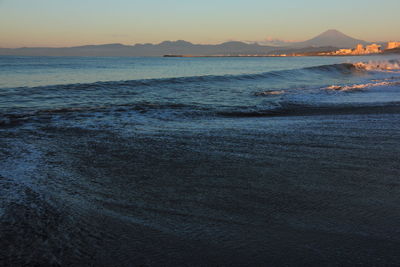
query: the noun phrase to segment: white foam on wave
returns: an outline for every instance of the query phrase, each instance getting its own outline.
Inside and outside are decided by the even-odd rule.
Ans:
[[[367,62],[359,62],[352,64],[358,69],[360,69],[370,71],[378,71],[393,72],[400,71],[400,61],[396,60],[391,60],[387,61],[370,61],[366,63]]]
[[[384,82],[371,83],[359,84],[348,85],[344,86],[334,85],[324,88],[327,90],[342,91],[353,91],[362,90],[373,87],[388,86],[399,86],[400,84],[400,82],[399,81],[393,82],[388,82],[386,81]]]
[[[257,96],[272,96],[281,95],[285,93],[286,92],[282,90],[279,90],[275,91],[270,91],[258,92],[254,94]]]

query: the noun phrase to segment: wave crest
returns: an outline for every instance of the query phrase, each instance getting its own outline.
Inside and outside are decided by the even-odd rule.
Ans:
[[[396,81],[397,82],[382,82],[374,83],[358,84],[342,86],[337,85],[333,85],[325,88],[326,90],[343,91],[355,91],[362,90],[373,87],[388,86],[396,86],[400,85],[400,82]]]
[[[355,68],[370,71],[391,71],[400,70],[400,61],[398,60],[390,60],[386,61],[370,61],[366,63],[364,62],[358,62],[353,64]]]
[[[307,75],[310,73],[327,74],[331,73],[340,75],[345,74],[349,74],[362,69],[361,65],[356,65],[348,63],[344,63],[340,64],[335,64],[318,66],[295,69],[282,70],[259,73],[232,75],[209,75],[199,76],[177,77],[133,80],[111,81],[102,81],[91,83],[62,84],[58,85],[52,85],[33,87],[24,87],[14,88],[13,93],[24,94],[30,94],[39,90],[85,90],[83,91],[103,89],[105,90],[117,88],[124,88],[129,89],[139,87],[143,87],[166,86],[179,84],[198,83],[226,82],[239,81],[248,81],[264,79],[279,79],[288,80],[295,77]]]

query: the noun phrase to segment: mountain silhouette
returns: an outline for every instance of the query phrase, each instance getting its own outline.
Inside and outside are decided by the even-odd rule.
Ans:
[[[365,45],[369,43],[365,41],[353,38],[337,30],[333,29],[326,31],[319,35],[309,40],[302,42],[293,43],[291,46],[294,47],[316,47],[331,46],[341,48],[350,48],[354,47],[358,44],[362,44]]]
[[[142,44],[128,45],[118,44],[90,45],[60,48],[35,47],[29,48],[0,48],[0,55],[35,56],[116,56],[127,57],[150,56],[157,57],[165,55],[189,55],[200,56],[229,55],[233,56],[240,55],[261,55],[285,53],[286,54],[295,53],[326,52],[333,51],[339,48],[350,48],[354,47],[358,44],[369,44],[365,41],[356,39],[346,35],[336,30],[329,30],[311,39],[303,42],[292,43],[281,47],[261,45],[256,43],[248,43],[236,41],[232,41],[214,45],[202,44],[194,44],[183,40],[173,41],[165,41],[158,44]]]

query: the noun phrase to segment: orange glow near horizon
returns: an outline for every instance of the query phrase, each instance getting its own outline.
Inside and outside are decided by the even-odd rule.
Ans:
[[[94,44],[119,43],[130,45],[137,43],[159,43],[166,40],[183,40],[200,44],[215,44],[233,40],[240,41],[244,40],[258,42],[273,38],[285,40],[306,40],[328,29],[335,28],[355,38],[370,41],[400,41],[399,22],[391,19],[397,17],[397,12],[400,8],[400,0],[383,0],[379,3],[371,0],[364,0],[362,8],[358,5],[360,1],[356,0],[351,2],[339,0],[332,5],[315,0],[305,0],[300,3],[284,0],[277,2],[257,0],[240,1],[236,0],[221,0],[217,2],[209,0],[198,2],[175,0],[162,1],[158,0],[139,1],[117,0],[112,1],[100,0],[87,0],[83,1],[73,0],[0,0],[0,47],[64,47]],[[343,4],[349,7],[343,10]]]

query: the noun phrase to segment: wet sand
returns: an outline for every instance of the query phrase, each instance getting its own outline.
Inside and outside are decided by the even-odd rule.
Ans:
[[[374,114],[278,117],[268,118],[221,118],[213,121],[182,123],[171,129],[161,127],[153,131],[129,130],[129,125],[124,129],[85,129],[52,125],[15,131],[3,129],[0,133],[1,178],[0,235],[0,265],[121,266],[318,266],[400,266],[400,219],[399,171],[400,139],[400,115],[395,112]]]

